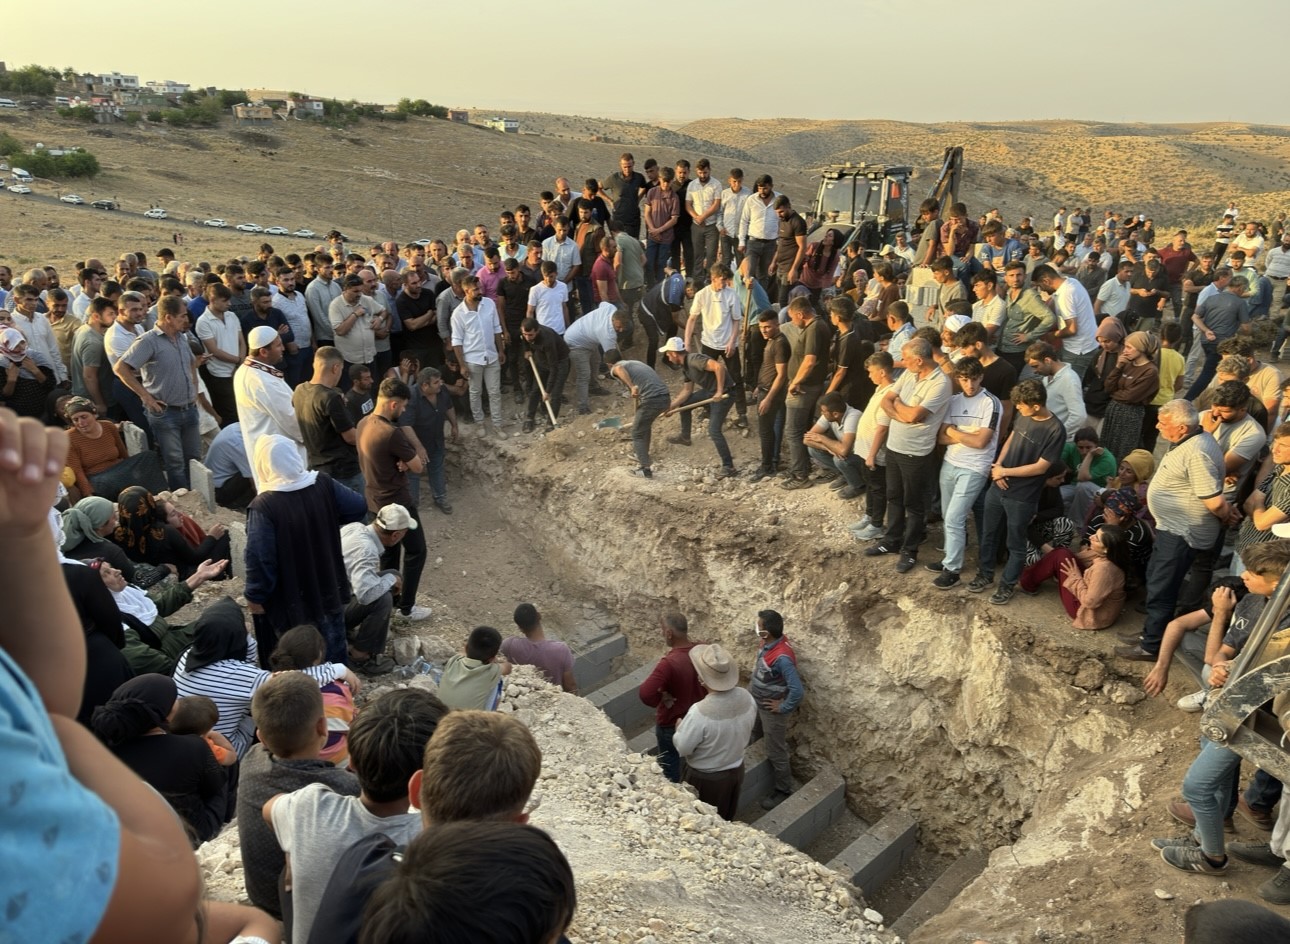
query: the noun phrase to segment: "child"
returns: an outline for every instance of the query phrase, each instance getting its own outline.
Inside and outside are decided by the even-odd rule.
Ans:
[[[286,860],[271,829],[261,817],[261,809],[270,797],[320,783],[336,794],[353,797],[359,795],[359,782],[352,772],[338,769],[318,756],[329,735],[323,700],[317,682],[299,671],[278,672],[256,690],[251,708],[259,740],[243,758],[237,798],[237,824],[247,894],[253,904],[280,919],[282,913],[277,884]]]
[[[225,736],[212,729],[219,719],[218,708],[212,699],[204,696],[191,696],[178,700],[170,720],[170,730],[172,734],[197,735],[204,738],[220,766],[231,766],[237,763],[237,751]]]
[[[412,688],[389,692],[363,710],[349,732],[351,767],[362,789],[358,797],[340,795],[321,782],[271,798],[263,805],[262,818],[271,826],[286,857],[289,876],[282,891],[284,913],[289,905],[292,944],[306,944],[338,856],[354,843],[374,833],[385,834],[397,843],[407,843],[422,830],[421,816],[409,810],[409,779],[421,771],[423,754],[433,732],[448,709],[432,694]]]
[[[340,768],[346,768],[349,763],[346,736],[355,715],[354,695],[344,680],[327,683],[321,686],[325,715],[327,719],[328,735],[327,741],[318,756]],[[312,625],[306,624],[292,628],[281,637],[270,659],[270,667],[276,671],[302,670],[325,662],[326,645],[321,633]]]
[[[1158,439],[1156,424],[1159,407],[1182,394],[1185,365],[1183,355],[1177,350],[1182,336],[1182,325],[1175,321],[1163,322],[1160,328],[1160,347],[1158,353],[1159,391],[1147,406],[1143,421],[1141,441],[1146,451],[1153,452]]]
[[[494,711],[500,698],[503,685],[502,678],[510,673],[511,665],[508,661],[496,662],[502,640],[499,630],[482,625],[472,631],[467,641],[464,654],[454,655],[445,666],[439,686],[439,696],[449,708]]]

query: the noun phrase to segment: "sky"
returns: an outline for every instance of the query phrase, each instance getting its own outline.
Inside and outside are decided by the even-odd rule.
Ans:
[[[668,13],[659,27],[646,21],[651,5],[565,0],[503,5],[490,15],[484,5],[392,5],[378,17],[369,7],[333,0],[237,8],[198,0],[178,0],[128,16],[113,15],[99,0],[59,0],[59,22],[93,27],[16,29],[0,42],[0,58],[12,67],[32,63],[230,88],[270,88],[382,103],[417,97],[450,107],[549,112],[677,124],[706,117],[849,119],[892,119],[921,122],[1069,119],[1158,122],[1237,121],[1290,126],[1290,100],[1279,88],[1290,21],[1290,0],[1244,0],[1232,17],[1214,0],[1145,0],[1031,4],[945,0],[894,3],[877,0],[802,0],[779,7],[737,0],[711,0]]]

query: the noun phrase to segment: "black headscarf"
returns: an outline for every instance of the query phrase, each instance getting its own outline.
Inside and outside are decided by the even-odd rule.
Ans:
[[[224,660],[245,661],[248,654],[247,631],[242,610],[230,597],[224,597],[210,605],[199,617],[194,626],[193,643],[188,651],[184,669],[190,673]]]
[[[127,551],[140,555],[146,555],[149,541],[161,542],[165,539],[164,522],[159,513],[154,496],[144,486],[131,486],[120,493],[117,500],[119,521],[113,536],[116,543]]]
[[[177,699],[177,685],[171,677],[154,672],[135,677],[117,688],[108,702],[94,710],[90,725],[95,734],[109,747],[115,747],[143,736],[155,728],[168,729],[168,717]]]

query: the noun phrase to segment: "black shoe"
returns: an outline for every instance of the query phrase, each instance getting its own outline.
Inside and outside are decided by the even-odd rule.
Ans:
[[[759,804],[763,810],[772,810],[788,798],[792,794],[775,791],[761,800]]]
[[[630,474],[636,477],[647,478],[652,478],[652,472],[650,469],[639,468],[631,470]]]
[[[445,499],[441,500],[436,500],[434,503],[437,508],[445,515],[451,515],[453,511],[451,504]]]
[[[535,427],[535,422],[531,419],[526,419],[522,427],[523,432],[528,433],[534,431]]]
[[[916,558],[912,555],[906,554],[902,554],[896,566],[897,573],[907,573],[915,567],[916,563]]]
[[[830,490],[839,491],[847,487],[847,483],[845,479],[841,477],[836,477],[831,482],[829,486]]]
[[[840,500],[849,501],[859,498],[863,495],[863,491],[855,487],[849,485],[843,488],[838,489],[836,493]]]
[[[759,467],[750,475],[749,479],[751,483],[756,483],[772,475],[774,473],[764,467]]]
[[[1268,842],[1255,843],[1239,842],[1227,843],[1227,852],[1238,859],[1253,864],[1277,868],[1284,866],[1286,861],[1273,852]]]
[[[797,490],[809,488],[814,484],[809,478],[790,477],[780,485],[784,490]]]
[[[1149,652],[1140,645],[1134,646],[1116,646],[1114,655],[1118,658],[1134,661],[1147,662],[1156,662],[1158,658],[1158,654]]]
[[[888,554],[895,553],[897,548],[887,546],[884,542],[880,542],[871,546],[864,551],[865,556],[872,557],[882,556]]]
[[[944,572],[945,569],[942,563],[938,562],[930,562],[925,565],[925,567],[929,572],[938,573]]]
[[[938,577],[933,580],[933,586],[941,590],[947,590],[959,584],[960,582],[960,575],[952,571],[943,571]]]

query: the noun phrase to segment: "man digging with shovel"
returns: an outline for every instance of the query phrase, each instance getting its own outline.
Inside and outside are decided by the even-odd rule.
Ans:
[[[705,405],[710,408],[708,432],[723,465],[717,473],[717,478],[728,478],[737,475],[730,450],[723,433],[723,427],[731,403],[725,391],[728,375],[723,363],[700,353],[687,353],[682,338],[672,337],[661,348],[669,363],[681,368],[684,383],[662,415],[682,414],[680,433],[666,438],[669,443],[686,446],[691,445],[692,410]]]
[[[639,467],[631,473],[637,477],[652,478],[651,462],[649,453],[653,423],[670,405],[670,395],[666,385],[655,371],[646,364],[639,361],[623,359],[618,350],[605,353],[604,359],[609,368],[611,376],[628,387],[634,402],[634,414],[631,426],[633,446]]]

